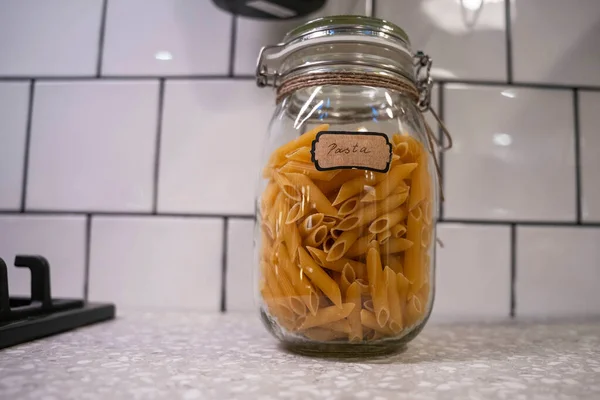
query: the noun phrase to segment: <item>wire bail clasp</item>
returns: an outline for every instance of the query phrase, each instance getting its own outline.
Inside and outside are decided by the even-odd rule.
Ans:
[[[419,98],[417,105],[422,112],[430,110],[431,104],[431,93],[433,84],[433,80],[430,74],[432,65],[432,58],[421,51],[418,51],[413,57],[413,65],[415,68],[415,76],[416,84],[419,94]]]

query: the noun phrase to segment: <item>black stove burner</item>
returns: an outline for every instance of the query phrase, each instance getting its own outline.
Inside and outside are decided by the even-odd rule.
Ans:
[[[8,287],[8,273],[6,263],[0,257],[0,349],[98,322],[115,318],[115,306],[111,304],[90,303],[79,299],[52,299],[51,295],[50,266],[46,259],[40,256],[17,256],[14,263],[16,267],[27,268],[31,271],[31,298],[21,297],[10,297]]]

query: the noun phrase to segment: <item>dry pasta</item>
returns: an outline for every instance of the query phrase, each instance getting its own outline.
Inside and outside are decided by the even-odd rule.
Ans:
[[[391,136],[393,154],[389,171],[385,173],[356,169],[318,170],[312,162],[311,146],[318,133],[328,129],[328,125],[320,125],[274,151],[262,174],[268,179],[257,205],[260,231],[260,247],[258,252],[261,274],[259,291],[264,309],[286,332],[314,341],[355,343],[402,337],[421,323],[428,314],[432,297],[431,266],[431,248],[435,240],[435,205],[433,181],[428,163],[430,155],[419,141],[404,133]]]

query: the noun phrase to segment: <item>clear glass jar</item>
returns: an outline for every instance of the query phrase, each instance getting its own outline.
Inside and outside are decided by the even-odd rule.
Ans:
[[[432,150],[422,113],[427,108],[431,81],[428,75],[431,60],[421,53],[417,61],[427,76],[422,80],[415,68],[408,38],[402,29],[386,21],[358,16],[336,16],[314,20],[288,33],[280,45],[264,47],[258,59],[257,76],[259,86],[274,86],[277,90],[277,105],[264,147],[263,163],[257,200],[256,259],[258,295],[262,318],[269,331],[287,347],[299,352],[365,354],[384,353],[400,349],[420,332],[431,312],[434,289],[433,247],[438,206],[438,183]]]

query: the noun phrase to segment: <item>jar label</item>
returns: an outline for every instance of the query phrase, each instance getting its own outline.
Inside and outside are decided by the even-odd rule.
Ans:
[[[350,169],[354,168],[361,169],[370,170],[378,172],[387,172],[390,166],[392,153],[392,146],[385,134],[372,132],[323,131],[318,133],[315,139],[312,143],[311,155],[311,159],[317,170],[322,171],[340,169]]]

